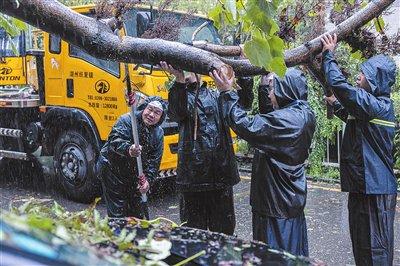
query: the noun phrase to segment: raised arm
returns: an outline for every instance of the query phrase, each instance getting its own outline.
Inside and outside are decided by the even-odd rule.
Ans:
[[[381,116],[379,115],[386,110],[387,106],[385,103],[363,89],[352,86],[347,80],[340,69],[337,62],[334,58],[332,50],[336,44],[336,38],[329,35],[323,37],[322,41],[324,46],[323,59],[323,67],[326,79],[328,84],[332,89],[336,97],[349,114],[353,115],[355,118],[368,121]]]

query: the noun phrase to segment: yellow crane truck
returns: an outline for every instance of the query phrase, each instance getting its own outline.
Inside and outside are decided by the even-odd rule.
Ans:
[[[96,166],[99,151],[106,140],[111,129],[119,116],[129,111],[125,100],[126,76],[124,64],[95,58],[78,47],[61,40],[59,36],[36,31],[24,31],[18,36],[11,38],[0,27],[0,171],[13,171],[7,167],[9,162],[17,160],[30,161],[39,152],[39,156],[52,156],[56,180],[61,185],[68,197],[76,201],[89,202],[99,195],[100,189]],[[150,65],[129,64],[128,69],[132,85],[145,96],[158,95],[167,100],[166,77],[165,73]],[[214,43],[220,43],[217,31],[210,21],[201,16],[191,15],[181,27],[179,41],[184,42],[192,42],[193,38]],[[162,125],[165,133],[164,152],[158,177],[166,177],[176,174],[178,130],[177,124],[167,121]],[[152,22],[152,18],[157,15],[157,10],[144,7],[129,10],[120,33],[139,38]],[[75,12],[90,16],[95,16],[94,5],[74,7]],[[42,49],[33,49],[32,44],[43,43]],[[170,12],[179,19],[184,13]],[[15,48],[20,52],[15,54]]]

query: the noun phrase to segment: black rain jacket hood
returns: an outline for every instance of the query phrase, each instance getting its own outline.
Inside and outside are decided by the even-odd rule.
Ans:
[[[262,215],[281,218],[294,218],[302,214],[306,201],[307,193],[305,171],[305,162],[308,157],[315,126],[315,115],[305,100],[307,96],[307,84],[304,74],[298,70],[290,68],[283,79],[276,78],[274,83],[276,97],[281,108],[265,114],[259,114],[251,117],[239,106],[237,94],[233,91],[225,93],[220,96],[220,106],[226,119],[233,130],[242,138],[257,149],[253,162],[251,189],[251,202],[252,210]]]

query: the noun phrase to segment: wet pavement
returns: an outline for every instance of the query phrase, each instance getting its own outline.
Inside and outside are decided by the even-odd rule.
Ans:
[[[330,265],[354,265],[352,254],[350,238],[348,230],[347,193],[341,193],[338,185],[322,183],[308,182],[308,198],[306,208],[306,216],[308,227],[308,233],[310,256],[324,261]],[[0,177],[0,208],[7,209],[11,205],[18,205],[23,203],[27,199],[32,197],[40,199],[48,199],[55,200],[67,209],[72,211],[81,210],[89,205],[72,202],[66,199],[60,192],[52,190],[45,189],[44,183],[48,182],[48,178],[38,177],[22,182],[18,182]],[[238,237],[249,240],[252,238],[251,221],[251,213],[249,202],[250,178],[243,173],[242,180],[234,189],[236,216],[236,233]],[[162,183],[167,192],[157,194],[150,198],[150,213],[151,217],[162,216],[179,223],[179,195],[172,190],[170,185]],[[398,197],[397,211],[397,215],[395,219],[395,248],[394,265],[400,265],[400,197]],[[100,203],[97,208],[105,216],[106,210],[104,203]]]

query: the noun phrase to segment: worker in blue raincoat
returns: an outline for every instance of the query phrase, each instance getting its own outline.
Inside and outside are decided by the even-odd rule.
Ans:
[[[395,64],[388,56],[378,55],[370,58],[361,65],[361,72],[357,80],[357,86],[353,86],[346,80],[334,58],[333,51],[336,45],[336,36],[327,35],[322,38],[323,46],[323,67],[328,84],[332,88],[334,95],[325,99],[334,107],[335,114],[346,123],[341,149],[340,172],[342,191],[349,192],[348,204],[349,216],[349,225],[356,265],[393,265],[394,220],[396,205],[396,190],[397,186],[393,168],[393,143],[395,132],[395,117],[393,104],[390,98],[391,87],[395,82],[396,68]]]
[[[293,254],[308,256],[307,228],[304,213],[307,191],[305,171],[305,162],[309,155],[309,150],[315,129],[315,116],[307,101],[307,85],[305,76],[301,71],[292,68],[287,70],[285,77],[282,79],[276,76],[269,79],[268,89],[269,95],[274,111],[269,110],[268,105],[261,108],[262,113],[250,118],[238,103],[238,96],[236,92],[230,90],[233,81],[223,74],[219,75],[216,71],[210,73],[221,92],[219,99],[219,105],[225,119],[233,130],[242,138],[257,149],[253,162],[250,198],[253,216],[253,238],[266,243],[272,247],[287,250]]]
[[[116,122],[111,131],[107,141],[101,150],[98,164],[101,170],[100,173],[104,197],[107,208],[108,216],[112,218],[134,217],[141,218],[145,218],[145,214],[149,210],[142,210],[145,206],[141,205],[141,193],[146,193],[157,176],[163,152],[163,143],[164,133],[161,126],[166,116],[167,104],[159,97],[153,96],[147,98],[143,103],[138,106],[136,114],[140,146],[134,144],[130,113],[122,115]],[[139,178],[136,157],[141,154],[144,176]],[[131,95],[129,100],[133,105],[133,101],[134,94]]]
[[[169,91],[168,99],[169,103],[168,116],[172,121],[177,121],[179,128],[178,161],[176,185],[181,194],[180,205],[180,217],[182,222],[186,222],[185,226],[218,232],[233,235],[235,227],[235,215],[233,199],[233,186],[240,181],[230,130],[225,121],[221,118],[217,100],[219,95],[218,91],[207,88],[207,83],[199,84],[200,76],[192,72],[185,73],[174,68],[165,62],[159,62],[162,68],[175,76],[176,80]],[[253,81],[250,77],[237,82],[243,87],[240,91],[241,104],[247,108],[251,106],[253,96],[252,91]]]

